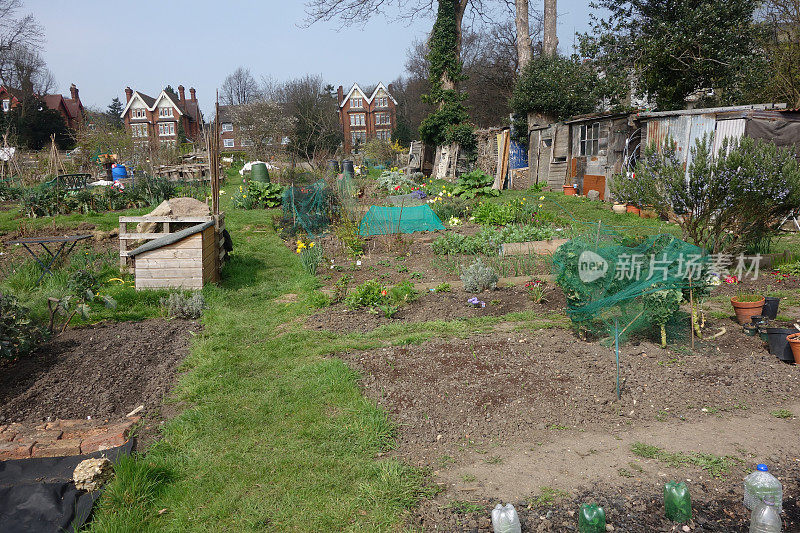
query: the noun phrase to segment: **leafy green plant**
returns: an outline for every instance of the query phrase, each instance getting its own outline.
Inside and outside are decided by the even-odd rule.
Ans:
[[[451,292],[451,286],[448,282],[443,282],[434,288],[434,292],[438,293]]]
[[[771,415],[777,418],[782,419],[788,419],[793,417],[794,416],[792,412],[788,410],[784,409],[780,409],[771,412]]]
[[[500,246],[505,243],[512,243],[545,240],[552,238],[555,233],[552,228],[532,225],[516,225],[504,227],[498,230],[491,228],[483,228],[475,235],[465,235],[454,233],[448,233],[434,241],[431,247],[434,254],[439,255],[468,254],[468,255],[481,254],[494,256],[498,254]]]
[[[488,289],[492,290],[496,289],[499,278],[494,270],[484,264],[479,257],[475,262],[464,270],[461,276],[461,280],[464,286],[465,292],[478,293]]]
[[[205,300],[203,294],[199,292],[195,292],[188,296],[182,292],[172,292],[166,297],[160,298],[160,304],[164,312],[167,317],[183,319],[195,320],[200,318],[206,306]]]
[[[500,191],[492,188],[494,182],[494,178],[479,169],[461,175],[456,181],[452,194],[463,198],[470,199],[480,196],[499,196]]]
[[[282,186],[276,183],[265,183],[249,180],[246,187],[240,186],[238,191],[231,199],[232,203],[235,208],[246,209],[265,209],[278,207],[281,205],[283,190]]]
[[[349,284],[353,281],[353,276],[348,274],[344,274],[333,284],[334,290],[334,294],[333,299],[334,303],[344,301],[348,293]]]
[[[377,181],[378,186],[390,192],[395,192],[405,187],[411,188],[415,185],[413,181],[404,174],[396,170],[387,170],[382,172]]]
[[[386,295],[386,291],[381,284],[374,280],[369,280],[357,286],[345,297],[344,302],[347,307],[351,309],[369,308],[377,306],[382,304]]]
[[[682,291],[675,289],[669,290],[660,290],[644,295],[643,300],[644,307],[652,322],[658,325],[660,329],[661,344],[662,348],[667,348],[667,338],[666,325],[671,318],[679,311],[680,305],[683,300],[683,296]]]
[[[296,253],[300,255],[300,259],[304,269],[308,274],[315,275],[318,267],[322,260],[324,255],[321,246],[316,244],[314,241],[308,242],[302,239],[297,241]]]
[[[389,296],[392,301],[400,303],[409,303],[414,301],[418,298],[418,294],[413,283],[409,281],[404,281],[392,287],[389,291]]]
[[[364,251],[364,238],[359,234],[357,225],[349,219],[344,216],[334,228],[335,234],[347,251],[348,255],[355,259],[361,257]]]
[[[62,325],[61,332],[63,333],[76,314],[80,314],[83,318],[88,320],[91,314],[90,304],[99,299],[107,309],[116,309],[117,303],[111,296],[107,295],[100,296],[96,293],[97,281],[93,273],[85,269],[80,269],[71,274],[67,282],[67,289],[71,292],[60,299],[51,298],[48,302],[48,307],[50,311],[50,331],[53,331],[56,314],[68,316]]]
[[[0,360],[13,360],[30,353],[43,338],[43,332],[32,320],[28,309],[20,305],[15,297],[9,294],[0,293]]]
[[[385,318],[393,318],[395,314],[399,311],[399,306],[391,304],[383,304],[376,307],[383,313]]]

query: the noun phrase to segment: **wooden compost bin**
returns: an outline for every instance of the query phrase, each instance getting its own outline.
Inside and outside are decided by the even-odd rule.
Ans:
[[[207,283],[219,281],[220,261],[218,236],[214,221],[207,221],[174,233],[165,234],[127,253],[127,258],[131,260],[135,275],[135,290],[158,288],[201,289]]]

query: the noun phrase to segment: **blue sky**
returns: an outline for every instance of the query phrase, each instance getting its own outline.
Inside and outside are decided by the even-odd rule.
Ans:
[[[44,28],[47,40],[44,55],[61,91],[67,94],[70,83],[78,85],[83,104],[104,109],[115,95],[124,101],[124,88],[128,86],[154,96],[166,85],[195,87],[202,108],[207,115],[213,106],[215,92],[227,74],[240,65],[250,68],[255,77],[269,76],[277,80],[285,80],[308,73],[322,75],[330,84],[347,86],[356,80],[366,83],[389,82],[403,73],[407,49],[415,38],[425,38],[432,24],[431,18],[420,18],[410,25],[378,17],[359,25],[341,28],[339,22],[319,23],[307,28],[301,27],[305,17],[303,0],[216,0],[138,0],[131,2],[100,0],[72,0],[67,2],[48,0],[24,0],[24,11],[32,12]],[[586,31],[588,24],[589,0],[559,0],[559,36],[562,50],[569,52],[575,31]],[[531,8],[541,3],[534,0]]]

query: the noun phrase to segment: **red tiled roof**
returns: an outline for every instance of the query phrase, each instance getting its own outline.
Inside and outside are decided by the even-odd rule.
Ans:
[[[71,118],[78,118],[81,114],[81,110],[82,106],[79,100],[69,99],[64,99],[66,108]]]
[[[64,102],[64,97],[60,94],[49,94],[42,97],[43,100],[49,109],[58,110],[62,104],[66,110],[66,105]]]

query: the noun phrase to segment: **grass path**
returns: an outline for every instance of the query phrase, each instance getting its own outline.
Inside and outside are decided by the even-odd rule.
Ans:
[[[393,430],[385,415],[361,395],[355,374],[337,359],[323,357],[333,350],[386,342],[376,337],[339,337],[307,331],[290,325],[277,333],[278,328],[310,310],[302,300],[316,288],[316,280],[303,272],[296,257],[282,244],[274,231],[263,233],[267,212],[230,212],[227,219],[236,248],[220,286],[205,289],[210,307],[203,318],[204,332],[194,343],[175,397],[187,407],[164,427],[163,438],[144,455],[121,464],[117,477],[104,496],[91,531],[249,531],[279,530],[316,531],[389,531],[422,493],[423,474],[394,460],[377,460],[377,454],[391,446]],[[386,337],[402,342],[420,333],[396,327]],[[275,303],[274,298],[286,293],[299,293],[301,302],[291,304]],[[429,327],[426,337],[435,334],[442,326]],[[258,233],[244,229],[257,225],[262,229]]]

